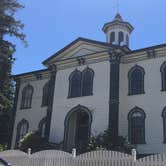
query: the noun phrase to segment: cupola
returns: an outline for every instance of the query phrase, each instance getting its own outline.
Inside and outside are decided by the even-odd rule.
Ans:
[[[109,22],[105,24],[104,25],[102,30],[103,30],[106,35],[106,41],[112,45],[116,45],[123,46],[125,45],[129,47],[129,43],[130,37],[131,32],[134,30],[133,26],[128,22],[124,21],[119,13],[117,13],[113,21]]]

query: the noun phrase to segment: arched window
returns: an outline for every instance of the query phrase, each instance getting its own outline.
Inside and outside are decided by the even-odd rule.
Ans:
[[[76,97],[87,96],[92,95],[93,91],[93,83],[94,71],[91,69],[87,67],[83,72],[81,72],[77,70],[76,70],[72,73],[71,74],[69,78],[69,93],[68,97],[70,98],[72,97]]]
[[[166,143],[166,107],[165,107],[162,112],[163,124],[163,135],[164,139],[163,137],[164,141],[163,139],[164,143]]]
[[[113,44],[114,44],[115,40],[115,32],[111,32],[110,37],[110,43]]]
[[[122,45],[124,41],[124,36],[123,32],[120,31],[118,34],[119,41],[119,45]]]
[[[71,74],[69,78],[69,95],[67,96],[72,97],[77,97],[81,96],[81,81],[82,75],[81,77],[81,72],[77,70],[76,70],[72,73]]]
[[[129,124],[128,130],[129,128],[128,134],[129,142],[132,144],[145,144],[145,120],[146,116],[143,110],[137,107],[136,107],[130,111],[128,115],[128,126]]]
[[[32,99],[33,91],[33,87],[30,85],[28,85],[25,87],[24,88],[22,91],[22,96],[21,105],[21,109],[31,108]]]
[[[92,95],[93,91],[93,81],[94,73],[92,69],[88,68],[86,68],[82,73],[82,96],[87,96]]]
[[[27,120],[24,119],[20,121],[17,126],[17,130],[16,143],[16,147],[17,147],[19,142],[27,133],[29,128],[29,124]]]
[[[161,66],[160,70],[161,74],[161,89],[162,91],[166,91],[166,62],[164,62]]]
[[[43,90],[42,102],[42,106],[48,106],[49,98],[49,82],[48,82],[44,85]]]
[[[42,138],[46,137],[45,136],[46,122],[46,117],[42,119],[39,124],[38,129],[39,127],[39,132]]]
[[[129,95],[143,94],[144,92],[144,78],[145,72],[143,68],[137,65],[132,68],[130,70],[128,74],[129,86]]]

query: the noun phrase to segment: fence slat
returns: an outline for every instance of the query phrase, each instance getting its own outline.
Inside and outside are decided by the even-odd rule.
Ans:
[[[62,151],[53,150],[49,150],[37,152],[30,155],[27,155],[26,153],[16,150],[7,150],[9,151],[0,152],[0,158],[1,158],[14,165],[19,166],[166,166],[166,154],[160,154],[148,156],[141,159],[135,161],[135,163],[132,159],[132,156],[127,154],[113,151],[105,151],[107,150],[96,151],[90,152],[74,157],[70,154]]]

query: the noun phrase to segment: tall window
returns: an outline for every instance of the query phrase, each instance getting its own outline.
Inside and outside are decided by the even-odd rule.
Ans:
[[[22,89],[22,94],[21,107],[22,109],[31,108],[32,99],[33,91],[33,87],[30,85],[26,85],[28,86],[24,87],[23,91]]]
[[[128,121],[129,129],[128,127],[129,131],[128,130],[129,137],[128,135],[129,139],[129,142],[132,144],[145,144],[145,116],[146,118],[144,111],[141,109],[137,107],[136,107],[130,111],[128,115]]]
[[[161,74],[161,89],[162,91],[166,91],[166,62],[164,62],[161,66],[160,70]]]
[[[16,142],[16,146],[18,146],[19,141],[25,136],[28,131],[29,125],[28,121],[24,119],[20,121],[17,126],[17,131]]]
[[[48,106],[49,98],[49,82],[48,82],[44,85],[43,90],[42,102],[42,106]]]
[[[124,40],[124,36],[123,32],[120,31],[118,34],[119,38],[119,45],[123,44]]]
[[[163,139],[164,143],[166,143],[166,106],[163,110],[162,114],[163,122],[163,133],[164,139],[163,137],[164,141]]]
[[[93,81],[94,73],[92,69],[88,68],[87,68],[82,72],[81,72],[77,70],[76,70],[72,73],[71,74],[69,78],[69,95],[67,96],[71,97],[69,98],[74,97],[87,96],[92,95],[93,87]]]
[[[76,70],[72,73],[71,74],[69,78],[69,97],[77,97],[81,96],[81,80],[82,76],[80,75],[82,75],[80,71]]]
[[[145,72],[143,68],[139,66],[135,65],[137,66],[135,66],[132,68],[130,70],[128,74],[129,86],[129,95],[143,94],[144,92],[144,78]]]
[[[45,136],[46,122],[46,118],[44,118],[40,121],[39,126],[39,132],[42,138],[46,137]]]
[[[83,71],[82,76],[82,96],[87,96],[92,95],[93,89],[93,80],[94,74],[93,70],[89,69],[91,68],[87,68]]]
[[[114,44],[115,40],[115,32],[111,32],[110,37],[110,43],[113,44]]]

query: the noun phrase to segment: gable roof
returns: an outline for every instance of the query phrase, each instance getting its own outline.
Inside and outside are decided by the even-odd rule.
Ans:
[[[74,45],[79,42],[85,42],[91,44],[95,44],[103,47],[110,48],[121,48],[119,47],[123,48],[120,46],[110,45],[109,43],[98,41],[85,38],[80,37],[78,38],[63,48],[48,58],[44,61],[42,63],[45,65],[54,58],[60,54],[64,52],[68,49]],[[131,51],[127,46],[123,46],[127,51]]]

